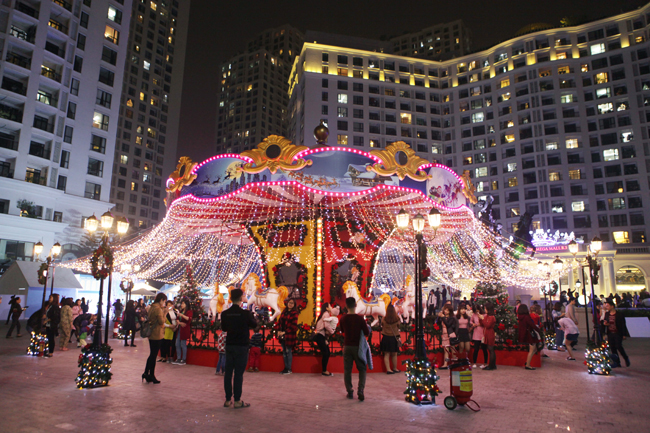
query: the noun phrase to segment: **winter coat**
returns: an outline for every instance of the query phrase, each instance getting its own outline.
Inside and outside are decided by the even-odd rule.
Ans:
[[[68,336],[71,332],[73,320],[72,308],[68,305],[66,305],[61,308],[60,315],[60,324],[59,326],[62,333]]]
[[[293,348],[296,344],[297,340],[298,320],[298,312],[295,308],[291,310],[285,308],[281,314],[276,327],[279,330],[285,332],[284,337],[284,346]]]
[[[484,328],[484,343],[489,346],[495,346],[495,332],[494,327],[496,323],[496,318],[492,315],[485,315],[483,319],[480,319],[480,323]]]
[[[150,340],[162,340],[164,336],[164,330],[165,316],[162,309],[159,304],[155,304],[150,307],[148,314],[148,320],[150,325],[151,331]]]
[[[136,331],[136,313],[135,308],[128,308],[128,306],[124,313],[123,330],[128,331]]]
[[[188,311],[181,313],[189,318],[186,320],[179,318],[179,322],[183,322],[186,326],[179,326],[180,338],[182,340],[189,340],[191,336],[191,325],[193,314],[193,310],[188,310]]]
[[[533,337],[530,331],[534,330],[540,333],[540,330],[531,317],[530,314],[518,314],[518,340],[520,344],[535,344],[540,341]]]

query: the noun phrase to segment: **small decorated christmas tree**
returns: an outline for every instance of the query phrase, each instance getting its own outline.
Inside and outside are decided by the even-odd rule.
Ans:
[[[184,299],[189,302],[189,307],[193,312],[193,316],[195,319],[200,317],[203,312],[202,299],[202,294],[197,285],[194,279],[191,267],[188,265],[186,268],[186,279],[181,285],[180,289],[176,298],[176,308],[180,308],[181,301]]]
[[[585,362],[588,368],[588,374],[610,375],[611,371],[611,360],[609,354],[609,347],[607,342],[605,341],[599,346],[589,340],[585,355]]]
[[[517,318],[514,312],[514,308],[508,305],[509,297],[507,290],[501,285],[497,283],[479,283],[474,291],[475,305],[485,306],[489,301],[494,307],[496,323],[495,328],[496,336],[496,340],[504,344],[510,345],[517,341],[517,334],[514,329],[517,325]]]
[[[27,349],[27,355],[32,356],[39,356],[44,353],[45,349],[48,345],[48,340],[47,335],[33,332],[31,334],[30,343]]]
[[[93,344],[82,348],[78,361],[78,366],[80,370],[76,379],[77,388],[91,388],[107,386],[112,376],[111,369],[112,360],[111,353],[114,350],[107,344],[103,344],[99,347],[95,347]]]
[[[424,358],[423,359],[415,358],[412,360],[403,361],[406,366],[407,389],[404,392],[406,401],[416,404],[422,404],[433,403],[440,391],[437,385],[438,376],[434,367],[428,359]]]

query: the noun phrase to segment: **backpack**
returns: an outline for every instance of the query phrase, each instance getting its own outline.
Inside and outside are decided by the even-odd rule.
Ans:
[[[140,334],[141,338],[146,338],[150,337],[151,333],[151,326],[148,320],[143,322],[141,327]]]

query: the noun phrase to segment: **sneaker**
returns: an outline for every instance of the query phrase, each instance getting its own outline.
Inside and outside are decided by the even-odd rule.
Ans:
[[[180,360],[182,361],[179,361],[178,365],[186,365],[186,361],[184,360]]]
[[[480,369],[484,369],[488,367],[486,366],[488,365],[484,364],[480,366]]]
[[[281,374],[287,374],[288,369],[287,371],[287,369],[283,369],[280,373]]]
[[[477,365],[475,364],[473,364],[472,368],[476,369],[477,367]]]
[[[260,371],[259,368],[254,368],[254,372],[259,372]]]
[[[167,358],[167,363],[172,364],[172,360],[170,357],[168,360]]]
[[[177,365],[181,364],[181,361],[180,360],[176,360],[172,362],[173,365]]]
[[[285,374],[288,374],[286,375],[292,374],[292,371],[291,370],[287,370]]]
[[[353,399],[353,391],[349,391],[348,393],[347,391],[347,398],[349,399]]]

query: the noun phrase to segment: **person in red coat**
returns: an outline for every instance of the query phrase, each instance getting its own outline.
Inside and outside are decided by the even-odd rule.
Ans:
[[[494,306],[489,302],[485,304],[486,315],[479,314],[480,325],[484,327],[484,343],[486,344],[489,354],[489,365],[483,370],[496,370],[495,340],[495,332],[494,328],[496,324],[496,319],[494,315]]]
[[[522,303],[518,310],[518,335],[520,344],[529,344],[529,351],[526,362],[525,367],[526,370],[536,370],[530,364],[533,356],[536,352],[539,339],[533,336],[531,331],[536,331],[537,335],[541,335],[538,327],[530,316],[528,306]]]
[[[291,374],[292,362],[292,351],[297,342],[298,318],[299,313],[294,300],[291,299],[287,301],[286,307],[282,312],[278,320],[276,327],[283,350],[283,354],[285,369],[279,373],[284,374]]]
[[[179,319],[180,330],[177,334],[176,344],[177,360],[172,364],[179,365],[185,365],[187,356],[187,340],[189,340],[191,336],[191,327],[193,312],[189,307],[189,301],[184,298],[181,302],[180,310],[176,312]]]

